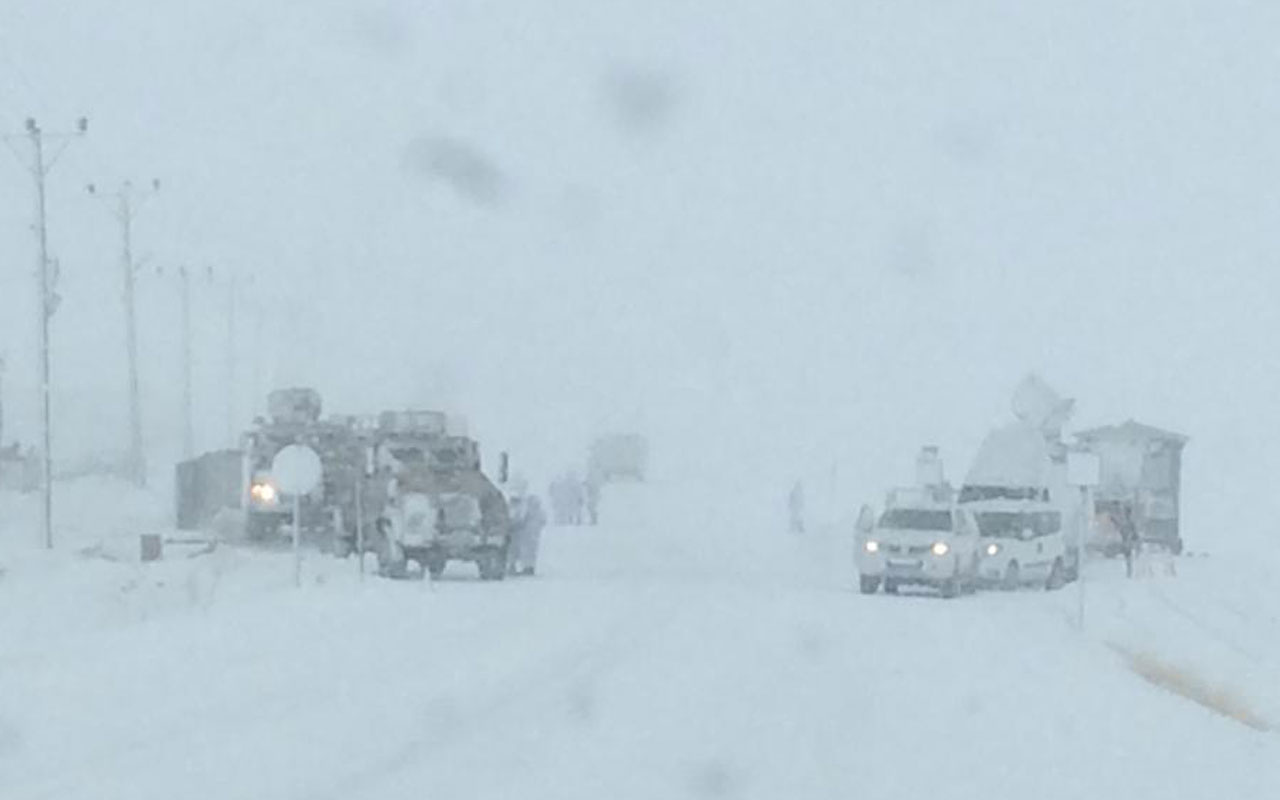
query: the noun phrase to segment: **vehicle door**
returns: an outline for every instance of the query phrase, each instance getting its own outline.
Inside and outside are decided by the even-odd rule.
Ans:
[[[1026,547],[1025,559],[1023,563],[1024,575],[1047,578],[1056,559],[1063,557],[1063,538],[1060,513],[1053,511],[1038,511],[1028,512],[1025,516],[1023,537]]]

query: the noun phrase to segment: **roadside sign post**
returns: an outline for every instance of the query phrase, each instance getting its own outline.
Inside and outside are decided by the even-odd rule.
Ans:
[[[301,586],[301,497],[319,486],[322,478],[323,468],[319,457],[312,448],[295,443],[284,448],[277,453],[270,468],[279,490],[293,497],[293,533],[294,577],[295,586]]]
[[[1086,532],[1091,523],[1093,512],[1090,500],[1091,489],[1099,485],[1101,478],[1101,465],[1099,457],[1095,454],[1083,451],[1076,451],[1068,454],[1067,470],[1069,483],[1078,488],[1080,496],[1080,513],[1076,528],[1077,566],[1077,594],[1076,625],[1077,630],[1084,631],[1086,601],[1085,574]]]
[[[365,448],[364,460],[357,483],[355,495],[356,519],[356,552],[358,564],[359,581],[363,582],[365,571],[365,547],[363,497],[365,484],[374,473],[375,457],[373,448]]]
[[[359,579],[363,583],[364,577],[364,543],[363,520],[363,488],[366,477],[363,470],[356,484],[355,494],[356,532],[356,551]]]

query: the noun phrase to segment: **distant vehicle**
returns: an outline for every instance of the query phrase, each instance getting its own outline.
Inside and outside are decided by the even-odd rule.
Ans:
[[[363,450],[359,471],[351,470],[349,489],[343,486],[342,526],[335,544],[335,553],[342,558],[359,549],[360,534],[363,530],[364,550],[378,552],[379,542],[376,528],[387,507],[391,485],[397,473],[408,466],[426,463],[430,449],[446,437],[447,417],[444,412],[432,410],[407,410],[403,411],[384,411],[378,415],[376,425],[361,428],[359,438]],[[355,481],[362,481],[360,502],[355,502]],[[361,518],[362,528],[357,526],[357,517]]]
[[[1009,589],[1036,583],[1055,590],[1078,576],[1081,555],[1074,532],[1077,525],[1085,524],[1085,508],[1076,491],[1066,484],[1066,446],[1023,421],[991,432],[982,444],[972,469],[960,491],[958,506],[974,514],[981,537],[979,573],[983,584]]]
[[[918,585],[936,589],[945,597],[950,598],[974,588],[978,577],[978,527],[970,512],[946,502],[938,503],[920,493],[914,497],[886,509],[877,521],[869,508],[864,508],[859,524],[856,561],[860,575],[860,589],[863,594],[874,594],[882,585],[887,593],[895,594],[902,585]]]
[[[1060,588],[1078,575],[1078,553],[1064,531],[1062,511],[1039,498],[1018,499],[996,498],[965,503],[976,517],[981,539],[980,581],[985,585],[1011,590],[1027,585],[1040,584],[1051,590]]]
[[[505,575],[511,538],[511,523],[506,498],[498,487],[481,471],[478,445],[467,437],[445,436],[421,450],[421,460],[416,453],[399,452],[399,457],[410,456],[398,464],[389,488],[386,507],[380,520],[379,564],[384,573],[393,576],[403,575],[408,561],[414,561],[434,578],[443,573],[449,561],[460,560],[475,563],[483,580],[502,580]]]
[[[1075,435],[1084,449],[1098,456],[1101,470],[1100,485],[1094,489],[1096,524],[1091,546],[1107,555],[1118,555],[1122,549],[1117,521],[1128,516],[1135,521],[1141,541],[1180,555],[1184,546],[1179,519],[1182,451],[1189,440],[1186,436],[1129,420],[1119,425],[1101,427],[1079,432]]]
[[[268,543],[280,539],[286,528],[294,524],[291,500],[280,491],[270,472],[272,460],[281,449],[292,444],[305,444],[320,454],[323,467],[322,485],[301,499],[301,533],[327,550],[346,528],[353,508],[355,482],[362,473],[367,444],[359,422],[353,418],[320,419],[322,405],[319,393],[309,387],[275,390],[268,397],[269,418],[258,422],[244,437],[244,473],[247,484],[245,502],[245,533],[248,540]]]
[[[639,434],[614,434],[597,438],[590,447],[588,458],[588,479],[598,486],[619,481],[643,482],[646,478],[649,454],[648,440]]]

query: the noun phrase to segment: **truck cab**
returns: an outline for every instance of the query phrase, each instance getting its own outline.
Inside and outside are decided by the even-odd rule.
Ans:
[[[895,594],[902,585],[924,586],[938,590],[944,597],[950,598],[974,588],[977,578],[979,536],[976,522],[969,511],[949,504],[912,503],[890,506],[877,519],[869,508],[864,508],[856,544],[856,560],[860,576],[860,589],[863,594],[874,594],[882,585],[886,593]]]

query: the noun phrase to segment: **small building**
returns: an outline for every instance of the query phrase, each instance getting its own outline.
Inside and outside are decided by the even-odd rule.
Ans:
[[[1182,452],[1189,439],[1183,435],[1129,420],[1121,424],[1079,431],[1075,436],[1083,449],[1098,456],[1100,463],[1100,482],[1094,493],[1096,515],[1100,521],[1122,518],[1126,514],[1131,515],[1143,541],[1162,545],[1179,554],[1183,545],[1179,521]]]

